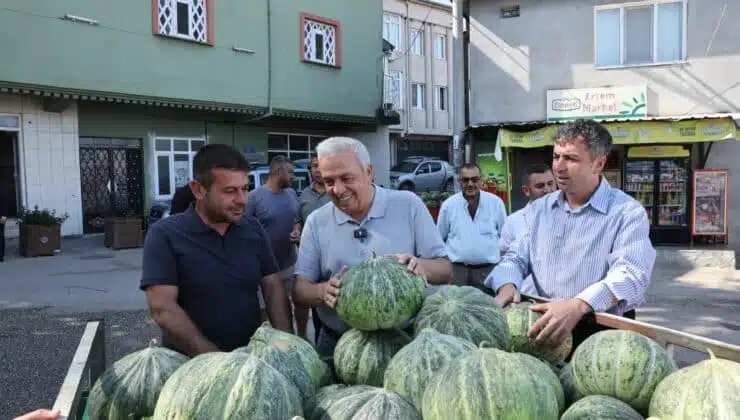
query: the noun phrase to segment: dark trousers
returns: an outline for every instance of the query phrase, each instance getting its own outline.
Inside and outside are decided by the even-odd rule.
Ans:
[[[484,281],[490,273],[495,265],[491,264],[484,264],[474,265],[458,263],[453,263],[453,280],[452,284],[459,285],[466,285],[475,287],[481,290],[485,291]]]
[[[1,263],[4,259],[5,253],[5,225],[4,223],[0,223],[0,261]]]
[[[594,334],[601,331],[613,329],[613,328],[600,325],[596,322],[594,314],[588,314],[578,323],[572,333],[573,337],[573,345],[571,353],[567,358],[566,361],[570,361],[573,353],[578,346],[589,337]],[[631,310],[624,313],[622,316],[626,318],[634,320],[636,318],[636,314],[635,310]]]

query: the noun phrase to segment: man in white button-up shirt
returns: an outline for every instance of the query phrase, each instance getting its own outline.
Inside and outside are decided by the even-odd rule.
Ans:
[[[483,282],[494,265],[500,261],[500,234],[506,218],[506,212],[503,200],[493,194],[481,190],[483,181],[479,167],[474,164],[466,164],[460,169],[459,178],[462,191],[453,195],[442,203],[438,218],[438,227],[446,246],[448,257],[453,263],[454,284],[469,285],[483,288]]]
[[[506,251],[510,248],[517,236],[518,236],[528,228],[528,217],[526,213],[532,202],[555,190],[556,186],[553,174],[551,168],[545,164],[534,164],[525,167],[522,182],[522,193],[529,198],[527,205],[523,208],[515,212],[508,216],[502,229],[500,242],[501,256],[505,255]],[[538,295],[530,274],[523,281],[520,290],[521,293],[532,295]]]

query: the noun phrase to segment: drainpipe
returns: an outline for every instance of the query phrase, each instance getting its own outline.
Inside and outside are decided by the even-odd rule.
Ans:
[[[454,103],[453,106],[453,161],[455,166],[467,162],[466,155],[465,136],[467,124],[467,94],[465,81],[466,77],[465,41],[464,12],[464,0],[453,0],[452,11],[453,18],[452,35],[452,60],[451,83]],[[456,178],[456,191],[460,189]]]
[[[247,122],[251,122],[265,119],[270,117],[273,115],[272,94],[272,74],[273,68],[272,63],[271,32],[271,0],[266,0],[266,24],[267,46],[267,110],[264,114],[246,121]]]

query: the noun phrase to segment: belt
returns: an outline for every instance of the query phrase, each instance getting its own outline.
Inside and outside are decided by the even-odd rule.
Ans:
[[[457,262],[454,262],[453,265],[455,265],[462,266],[467,268],[474,269],[486,268],[496,265],[492,263],[476,264],[469,264]]]

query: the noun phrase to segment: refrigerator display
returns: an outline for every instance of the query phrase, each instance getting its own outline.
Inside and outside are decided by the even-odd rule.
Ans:
[[[659,213],[658,224],[664,226],[688,226],[688,219],[686,216],[686,212],[688,200],[688,173],[683,160],[661,160],[659,163],[659,182],[658,207]]]
[[[654,202],[653,202],[655,178],[655,166],[653,161],[628,161],[625,175],[624,190],[642,204],[645,208],[649,219],[653,219],[653,212]]]
[[[689,207],[689,158],[665,158],[663,159],[631,159],[626,162],[624,174],[624,191],[633,197],[643,205],[651,224],[651,237],[657,243],[684,243],[689,234],[688,229],[689,219],[688,215]]]

